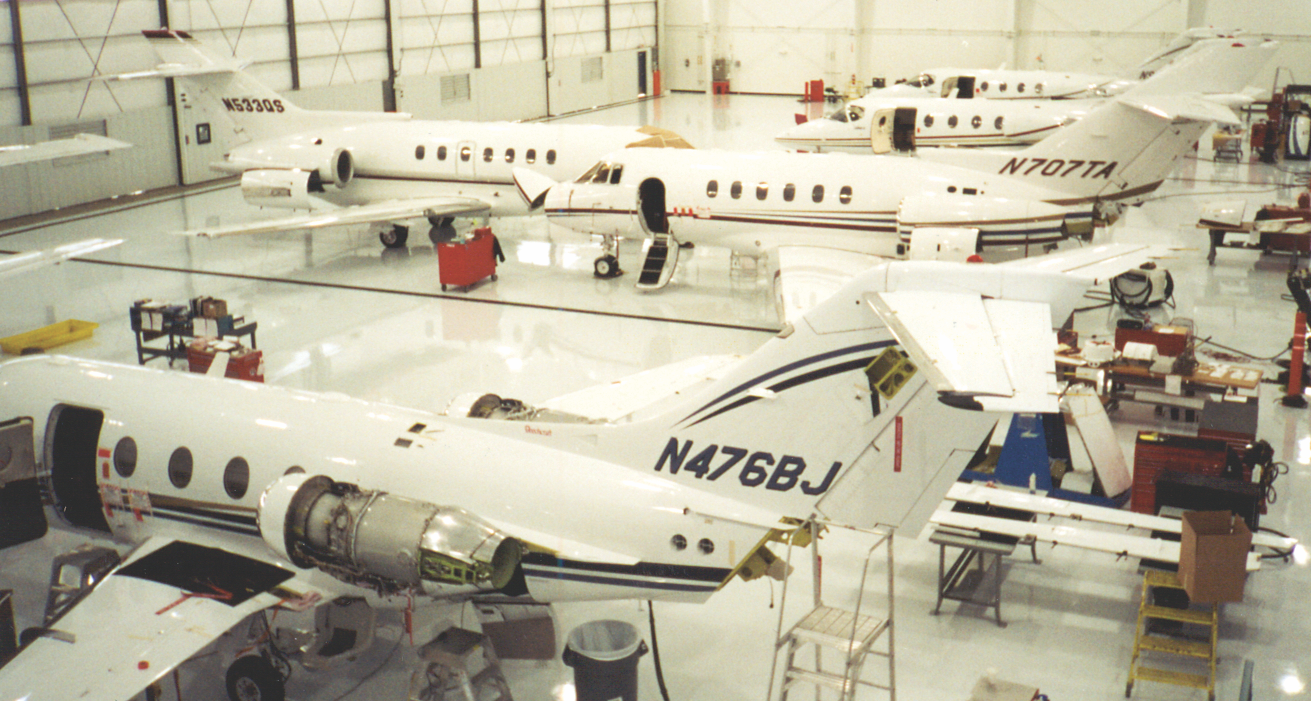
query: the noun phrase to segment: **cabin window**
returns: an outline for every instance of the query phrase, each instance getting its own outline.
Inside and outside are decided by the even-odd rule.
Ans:
[[[1003,116],[998,116],[994,121],[994,125],[995,129],[999,130],[999,131],[1003,129],[1004,120]]]
[[[987,81],[982,81],[980,84],[979,89],[982,91],[987,91],[989,88],[989,82]]]
[[[1040,95],[1044,94],[1045,87],[1045,83],[1040,82],[1035,84],[1034,89],[1035,94]]]
[[[135,470],[137,462],[137,446],[133,438],[125,436],[118,441],[114,449],[113,458],[115,469],[118,475],[125,478],[131,477]]]
[[[617,164],[612,167],[609,180],[610,185],[619,184],[622,176],[623,168],[622,164]]]
[[[447,154],[447,146],[439,146],[437,152],[437,160],[442,161],[446,160]]]
[[[957,187],[953,185],[954,186],[948,186],[947,191],[950,193],[954,193],[957,191]]]
[[[238,500],[244,497],[248,489],[250,473],[249,464],[244,458],[236,457],[228,462],[223,475],[223,483],[225,491],[231,499]]]
[[[467,162],[471,159],[472,150],[470,146],[465,146],[461,148],[460,157],[462,161]]]
[[[610,168],[609,164],[602,164],[602,165],[592,180],[592,183],[601,184],[605,184],[609,180]]]
[[[758,183],[756,190],[756,196],[758,200],[763,200],[767,199],[768,193],[768,183]]]
[[[934,116],[926,114],[924,118],[924,127],[927,128],[931,127],[934,123]]]
[[[419,144],[415,149],[415,156],[416,160],[423,160],[425,153],[425,146]]]
[[[526,162],[530,164],[535,163],[536,159],[536,153],[535,149],[528,149],[526,153],[525,158]]]
[[[743,186],[741,181],[734,181],[730,188],[730,196],[734,199],[738,199],[742,196]]]
[[[512,148],[508,148],[505,153],[505,159],[507,163],[513,163],[515,159],[515,150]]]
[[[549,165],[553,165],[556,161],[556,150],[548,150],[546,153],[546,163]]]
[[[840,203],[844,205],[850,204],[853,192],[851,186],[844,186],[840,189],[839,198]]]
[[[789,202],[793,201],[796,189],[794,184],[789,183],[784,186],[783,193],[783,197],[784,201]]]
[[[823,201],[824,195],[824,185],[815,185],[812,191],[812,199],[815,203],[819,203]]]
[[[1026,84],[1022,82],[1021,82],[1017,84],[1017,92],[1020,93],[1024,93],[1026,88]]]
[[[958,120],[957,116],[953,115],[948,118],[948,125],[950,128],[954,128],[958,125]]]
[[[716,198],[718,191],[718,184],[716,180],[712,180],[708,182],[706,189],[706,193],[708,198]]]
[[[1007,83],[1005,82],[1001,82],[998,87],[1000,93],[1001,92],[1006,92],[1007,88]]]
[[[492,162],[494,153],[493,149],[489,147],[484,149],[483,156],[484,162]]]
[[[168,465],[168,476],[173,486],[179,489],[187,487],[192,477],[193,465],[193,459],[190,450],[185,447],[179,447],[171,454]]]
[[[971,120],[971,126],[976,129],[980,128],[982,123],[982,119],[979,115],[975,115]]]

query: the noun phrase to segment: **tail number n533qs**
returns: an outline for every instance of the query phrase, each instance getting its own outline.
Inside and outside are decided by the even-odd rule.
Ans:
[[[712,444],[692,454],[693,441],[687,440],[680,445],[678,439],[671,437],[655,465],[655,471],[661,472],[668,463],[669,474],[688,473],[713,482],[740,464],[738,477],[741,484],[747,487],[758,487],[763,484],[767,490],[789,491],[799,484],[802,492],[808,495],[818,495],[827,491],[842,466],[842,462],[834,462],[821,482],[817,485],[801,478],[807,467],[805,459],[787,454],[777,459],[773,454],[765,451],[752,451],[742,448]]]
[[[278,99],[245,98],[222,98],[222,103],[228,112],[274,112],[281,113],[285,111],[284,103]]]

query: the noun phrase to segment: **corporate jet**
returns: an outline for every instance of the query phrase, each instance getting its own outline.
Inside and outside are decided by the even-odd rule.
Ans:
[[[1037,253],[1069,237],[1091,235],[1095,218],[1109,217],[1118,206],[1140,202],[1158,188],[1211,122],[1236,123],[1230,108],[1200,97],[1199,92],[1237,92],[1275,51],[1275,43],[1211,42],[1053,136],[1020,151],[1004,153],[956,149],[924,150],[916,157],[754,152],[648,150],[611,153],[571,183],[551,183],[528,171],[515,171],[523,197],[542,208],[552,221],[581,232],[610,237],[647,238],[638,288],[653,289],[666,286],[676,266],[681,243],[724,246],[749,256],[806,248],[809,268],[824,257],[895,256],[939,248],[1004,257]],[[603,255],[593,267],[599,277],[618,269],[617,260]]]
[[[456,217],[523,215],[527,209],[514,190],[511,170],[521,166],[558,179],[576,174],[609,150],[636,147],[691,147],[680,136],[662,128],[416,120],[410,114],[304,110],[247,74],[241,61],[214,52],[184,31],[163,29],[142,32],[163,63],[153,70],[112,77],[117,80],[172,76],[184,85],[188,101],[206,103],[212,112],[227,120],[235,145],[213,169],[241,176],[241,195],[253,206],[312,211],[307,214],[186,232],[213,237],[368,223],[374,226],[383,245],[393,249],[406,245],[411,222],[426,220],[433,225],[428,234],[435,242],[450,236],[449,224]]]
[[[119,566],[38,631],[0,672],[0,699],[7,701],[116,701],[133,696],[247,617],[271,608],[359,605],[405,607],[438,599],[538,603],[633,598],[702,603],[736,578],[785,577],[787,569],[769,547],[791,543],[815,521],[886,526],[916,534],[993,428],[996,412],[1057,410],[1053,328],[1066,320],[1089,286],[1139,264],[1150,251],[1139,245],[1077,250],[1039,266],[897,261],[867,271],[749,356],[692,359],[532,407],[492,395],[437,413],[215,377],[57,356],[16,359],[0,367],[0,548],[44,537],[50,523],[118,541],[132,549]],[[239,658],[228,670],[232,698],[281,698],[283,680],[260,653]],[[348,641],[318,648],[323,656],[358,654]]]

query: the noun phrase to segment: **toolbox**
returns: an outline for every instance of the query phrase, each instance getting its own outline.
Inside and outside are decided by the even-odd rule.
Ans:
[[[454,287],[467,288],[489,277],[496,281],[496,261],[494,257],[494,239],[489,227],[476,228],[472,236],[462,242],[450,242],[436,244],[441,288],[445,292],[449,286]]]

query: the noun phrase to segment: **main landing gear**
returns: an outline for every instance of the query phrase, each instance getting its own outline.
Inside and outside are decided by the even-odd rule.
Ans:
[[[408,239],[409,228],[401,225],[394,225],[388,229],[384,229],[379,232],[379,240],[385,248],[392,249],[400,248],[405,246]]]
[[[429,217],[428,221],[432,225],[429,231],[429,239],[434,245],[452,241],[456,235],[456,231],[453,225],[454,218],[450,217]]]
[[[229,667],[226,677],[226,685],[229,698],[233,701],[285,701],[285,681],[281,673],[268,661],[260,655],[249,655],[238,659]]]
[[[603,254],[594,261],[594,277],[607,280],[624,274],[620,268],[618,258],[617,237],[610,235],[604,235]]]

